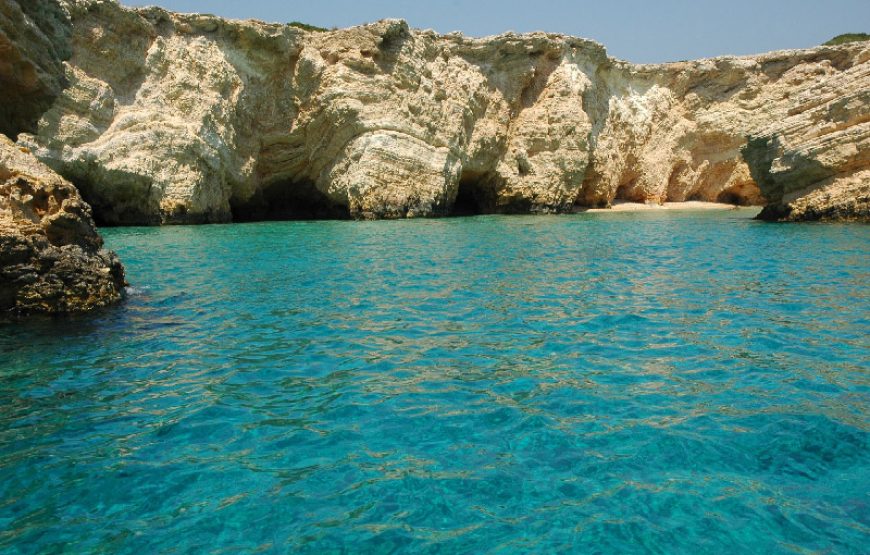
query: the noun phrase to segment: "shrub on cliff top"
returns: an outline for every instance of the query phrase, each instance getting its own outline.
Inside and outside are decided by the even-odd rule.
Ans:
[[[836,37],[823,44],[826,46],[832,46],[855,42],[870,40],[870,34],[864,33],[847,33]]]
[[[297,21],[293,21],[287,24],[291,26],[302,29],[306,31],[315,32],[324,32],[328,29],[320,27],[304,23]]]

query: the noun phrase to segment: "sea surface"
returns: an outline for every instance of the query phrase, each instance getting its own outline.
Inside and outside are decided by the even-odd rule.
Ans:
[[[753,210],[719,212],[661,212],[366,222],[326,221],[102,230],[126,265],[131,286],[125,303],[88,316],[0,323],[0,552],[7,553],[647,553],[868,553],[870,537],[870,225],[773,225],[752,221]]]

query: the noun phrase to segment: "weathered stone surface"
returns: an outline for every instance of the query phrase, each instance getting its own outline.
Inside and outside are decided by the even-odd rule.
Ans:
[[[42,117],[37,133],[19,138],[42,160],[79,186],[100,221],[117,224],[197,223],[273,217],[316,217],[395,218],[467,212],[564,212],[579,206],[607,206],[615,200],[652,202],[696,200],[791,206],[801,198],[813,209],[788,212],[796,218],[824,212],[827,200],[841,197],[813,194],[831,178],[843,196],[830,216],[851,215],[851,194],[865,184],[867,104],[868,43],[660,65],[634,65],[609,58],[601,44],[572,37],[540,33],[474,39],[411,29],[397,19],[331,32],[307,32],[291,26],[170,13],[157,8],[128,10],[109,0],[63,0],[72,25],[72,57],[64,66],[69,86]],[[794,152],[826,167],[827,171],[800,168]],[[795,200],[787,196],[798,173],[801,193]],[[815,139],[804,139],[808,128],[819,131]]]
[[[106,305],[120,299],[124,280],[124,270],[114,253],[102,251],[102,239],[96,231],[88,205],[82,201],[76,188],[5,137],[0,134],[0,312],[39,312],[52,313],[82,311]]]
[[[744,152],[758,183],[770,201],[760,216],[764,219],[790,221],[817,220],[842,220],[870,222],[870,62],[870,44],[866,43],[859,57],[863,62],[840,72],[818,79],[794,98],[794,104],[787,115],[750,137]]]
[[[22,1],[2,0],[0,4],[0,101],[0,133],[13,137],[22,131],[34,131],[40,117],[66,85],[62,60],[68,59],[71,53],[69,42],[70,28],[66,14],[55,0],[32,0]]]

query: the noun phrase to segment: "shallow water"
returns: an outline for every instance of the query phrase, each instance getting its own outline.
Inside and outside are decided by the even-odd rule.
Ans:
[[[870,543],[870,292],[870,226],[774,225],[751,221],[752,211],[722,213],[672,212],[534,217],[486,217],[388,222],[303,222],[104,230],[109,246],[119,251],[133,286],[124,305],[82,317],[0,324],[0,551],[150,553],[294,552],[449,553],[601,552],[718,553],[864,552]]]

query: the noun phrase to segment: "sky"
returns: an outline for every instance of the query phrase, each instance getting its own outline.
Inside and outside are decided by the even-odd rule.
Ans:
[[[159,5],[172,11],[210,13],[232,18],[253,18],[273,22],[299,21],[323,27],[345,27],[386,18],[404,18],[413,28],[432,29],[445,34],[457,30],[471,36],[487,36],[507,31],[526,32],[540,30],[590,38],[605,44],[610,55],[637,63],[665,62],[731,54],[740,55],[783,49],[813,47],[845,32],[870,32],[870,0],[594,0],[443,0],[439,1],[403,0],[121,0],[127,6]]]

